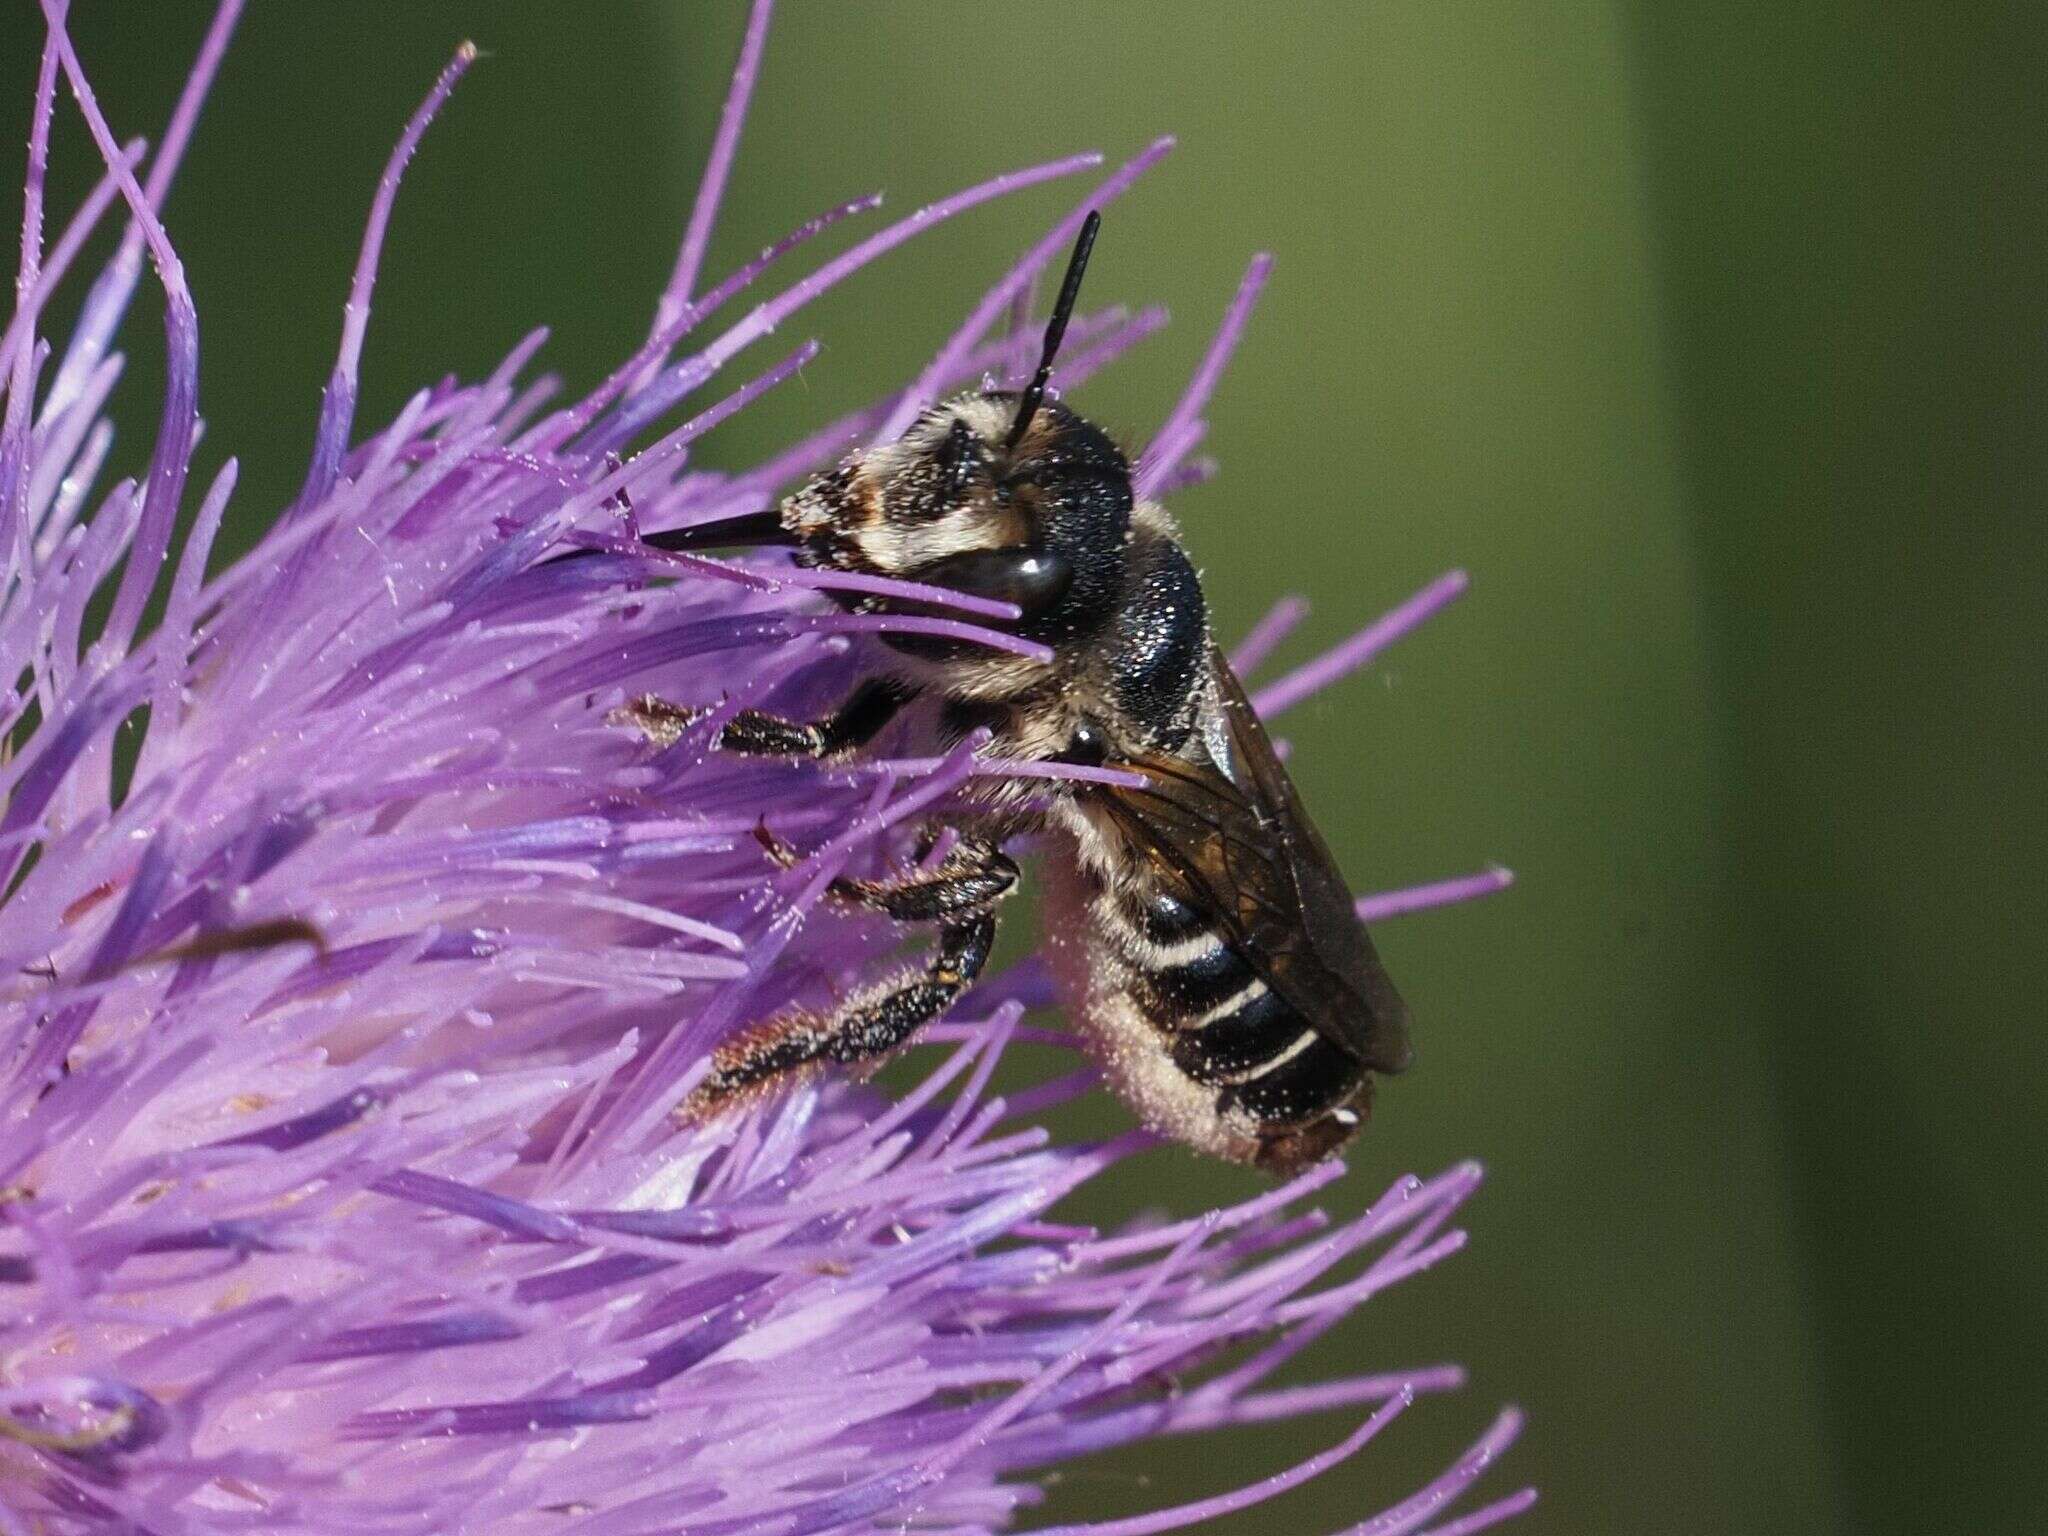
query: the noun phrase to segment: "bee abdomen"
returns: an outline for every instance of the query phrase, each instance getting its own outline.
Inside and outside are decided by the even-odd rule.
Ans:
[[[1175,1065],[1194,1081],[1219,1088],[1218,1110],[1241,1109],[1262,1124],[1295,1124],[1313,1118],[1348,1099],[1358,1087],[1363,1073],[1358,1061],[1328,1040],[1295,1008],[1261,982],[1254,982],[1199,1023],[1175,1033],[1170,1048]]]
[[[1098,882],[1092,892],[1098,918],[1123,936],[1114,947],[1122,956],[1125,992],[1156,1031],[1173,1068],[1191,1084],[1214,1091],[1215,1112],[1245,1117],[1275,1133],[1314,1122],[1355,1099],[1366,1073],[1358,1059],[1325,1037],[1308,1017],[1267,985],[1245,954],[1216,933],[1211,916],[1163,891],[1114,892]]]
[[[1257,1074],[1225,1088],[1219,1093],[1218,1108],[1224,1111],[1239,1107],[1266,1125],[1296,1125],[1315,1118],[1349,1101],[1366,1078],[1362,1064],[1312,1028],[1287,1054]]]
[[[1212,941],[1196,948],[1193,954],[1163,963],[1157,963],[1141,972],[1149,1012],[1157,1022],[1170,1028],[1211,1013],[1256,982],[1256,974],[1238,951],[1224,943]]]
[[[1167,946],[1176,945],[1199,936],[1213,937],[1207,916],[1197,907],[1179,898],[1163,888],[1151,888],[1120,913],[1125,922],[1134,923],[1144,938],[1154,945]]]
[[[1261,983],[1255,983],[1239,1000],[1200,1023],[1175,1033],[1171,1048],[1175,1064],[1197,1082],[1213,1085],[1234,1083],[1282,1057],[1299,1039],[1307,1026],[1298,1013]]]

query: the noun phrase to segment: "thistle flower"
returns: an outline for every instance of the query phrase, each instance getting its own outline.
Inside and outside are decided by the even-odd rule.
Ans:
[[[21,1531],[747,1533],[1004,1528],[1037,1496],[1032,1471],[1130,1441],[1349,1406],[1364,1419],[1325,1454],[1246,1490],[1080,1530],[1140,1536],[1258,1502],[1349,1456],[1455,1368],[1408,1368],[1279,1390],[1267,1378],[1357,1305],[1451,1252],[1476,1168],[1399,1182],[1358,1219],[1332,1227],[1307,1204],[1335,1164],[1232,1208],[1102,1234],[1060,1223],[1057,1203],[1147,1143],[1053,1144],[1035,1117],[1093,1084],[1088,1069],[1002,1099],[990,1076],[1041,984],[1027,964],[930,1034],[948,1053],[897,1101],[846,1081],[805,1084],[749,1115],[683,1128],[668,1113],[734,1027],[863,974],[888,931],[817,901],[834,873],[903,857],[905,822],[986,770],[971,751],[819,769],[707,752],[718,714],[656,757],[606,716],[631,691],[805,709],[844,693],[878,625],[1020,643],[973,627],[988,607],[926,590],[940,617],[842,613],[815,592],[858,577],[658,555],[632,535],[748,508],[958,381],[1016,370],[1029,351],[993,333],[1080,215],[1049,230],[906,391],[734,475],[693,468],[692,441],[804,366],[808,342],[733,385],[727,370],[816,296],[940,218],[1096,163],[1087,156],[1004,175],[884,227],[673,358],[796,245],[875,207],[870,198],[830,211],[708,290],[697,280],[767,28],[757,3],[700,195],[647,344],[590,397],[562,405],[526,374],[539,334],[484,380],[421,391],[387,428],[357,437],[353,403],[379,249],[405,163],[473,54],[459,53],[405,131],[375,198],[303,491],[251,554],[209,577],[206,557],[235,485],[232,461],[202,492],[182,554],[170,559],[197,430],[195,314],[161,210],[239,6],[223,6],[156,157],[116,144],[63,26],[63,0],[43,0],[49,26],[33,109],[16,314],[0,341],[1,650],[8,752],[0,771],[0,1530]],[[169,351],[160,427],[144,478],[97,491],[119,358],[109,350],[148,259],[164,289]],[[1527,1490],[1458,1517],[1449,1508],[1516,1432],[1508,1413],[1432,1484],[1356,1529],[1463,1536],[1525,1507]],[[43,173],[60,79],[105,159],[107,176],[45,251]],[[1263,278],[1257,266],[1186,399],[1142,461],[1153,488],[1195,477],[1201,410]],[[37,320],[87,233],[118,202],[131,224],[61,351],[40,339]],[[1454,577],[1263,696],[1271,708],[1363,660],[1456,592]],[[1159,325],[1159,315],[1103,312],[1076,324],[1069,387]],[[751,833],[764,816],[813,852],[770,881]],[[1376,900],[1396,911],[1499,885],[1491,874]],[[1159,157],[1157,144],[1092,190],[1112,198]],[[1253,667],[1291,620],[1281,609],[1239,656]]]

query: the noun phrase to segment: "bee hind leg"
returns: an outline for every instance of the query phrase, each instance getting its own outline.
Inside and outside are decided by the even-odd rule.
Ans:
[[[771,1020],[722,1045],[714,1055],[712,1072],[679,1104],[674,1117],[685,1123],[701,1121],[767,1093],[792,1076],[831,1065],[860,1067],[879,1062],[942,1012],[972,984],[985,966],[994,942],[996,923],[992,912],[983,909],[943,925],[939,949],[926,971],[912,979],[852,998],[830,1017],[798,1012]]]
[[[741,710],[723,727],[716,744],[720,749],[745,755],[788,756],[819,759],[857,748],[872,740],[913,696],[915,691],[890,678],[876,678],[863,683],[834,713],[814,722],[797,721],[756,710]],[[689,727],[709,714],[708,708],[683,706],[649,695],[634,700],[611,716],[615,723],[637,726],[652,743],[664,747],[674,744]]]
[[[714,1054],[712,1071],[677,1108],[676,1118],[686,1123],[702,1120],[764,1095],[792,1076],[832,1065],[859,1067],[877,1063],[938,1016],[974,983],[987,963],[997,928],[992,908],[1013,890],[1019,874],[1016,864],[990,841],[972,839],[961,842],[935,867],[884,880],[838,879],[827,889],[836,898],[880,912],[900,922],[939,922],[939,949],[924,973],[854,996],[828,1017],[802,1010],[774,1018],[724,1043]],[[756,833],[772,859],[787,866],[797,855],[763,826]]]

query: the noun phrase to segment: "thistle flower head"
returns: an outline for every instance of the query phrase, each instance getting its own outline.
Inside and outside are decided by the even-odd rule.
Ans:
[[[485,379],[423,390],[382,430],[360,432],[353,406],[379,249],[405,163],[472,54],[459,53],[403,135],[376,195],[303,490],[248,556],[207,572],[236,473],[187,486],[197,427],[197,322],[163,214],[172,178],[239,6],[223,6],[165,140],[149,160],[115,141],[64,29],[62,0],[46,0],[16,313],[0,342],[0,528],[6,753],[0,796],[0,1531],[740,1533],[1006,1529],[1036,1497],[1035,1469],[1132,1441],[1350,1406],[1358,1426],[1325,1454],[1247,1490],[1090,1529],[1138,1536],[1257,1502],[1351,1454],[1455,1369],[1406,1368],[1278,1390],[1267,1377],[1372,1294],[1451,1253],[1475,1168],[1399,1182],[1358,1219],[1330,1226],[1308,1204],[1336,1164],[1233,1208],[1101,1234],[1059,1221],[1062,1197],[1115,1171],[1147,1138],[1055,1145],[1036,1117],[1093,1082],[1088,1068],[1003,1099],[990,1075],[1041,985],[1031,965],[989,984],[932,1036],[946,1053],[898,1100],[841,1080],[807,1083],[750,1114],[685,1128],[669,1115],[733,1029],[864,974],[887,929],[817,901],[831,876],[902,856],[907,822],[987,771],[972,750],[819,769],[708,752],[722,713],[761,700],[795,713],[830,705],[858,677],[866,635],[884,626],[1021,644],[975,625],[988,608],[926,589],[924,618],[842,611],[818,592],[862,578],[649,552],[633,534],[758,507],[854,441],[896,430],[940,389],[1028,367],[1033,343],[996,334],[1087,207],[1119,194],[1165,147],[1141,153],[1035,245],[905,392],[734,474],[697,468],[691,444],[807,363],[815,345],[765,354],[808,301],[939,219],[1095,164],[1088,156],[1004,175],[867,234],[798,282],[758,299],[782,254],[876,204],[835,208],[713,286],[698,278],[768,20],[758,4],[702,190],[647,344],[589,397],[565,403],[530,373],[537,334]],[[147,266],[164,289],[169,352],[158,433],[142,478],[103,486],[117,330]],[[1526,1492],[1458,1517],[1449,1507],[1515,1433],[1506,1414],[1443,1476],[1359,1529],[1469,1533],[1522,1508]],[[45,247],[43,170],[59,89],[75,96],[107,177]],[[1263,270],[1142,464],[1152,490],[1195,476],[1201,413]],[[130,229],[65,342],[46,344],[37,323],[88,230],[119,205]],[[643,689],[721,705],[658,755],[607,717]],[[1063,380],[1069,388],[1159,325],[1156,313],[1077,319]],[[1446,586],[1267,696],[1270,704],[1357,663],[1451,593]],[[764,817],[810,852],[770,881],[752,834]],[[1396,908],[1464,894],[1461,885],[1393,895]]]

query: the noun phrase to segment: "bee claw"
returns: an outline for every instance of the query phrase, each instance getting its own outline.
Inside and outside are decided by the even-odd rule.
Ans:
[[[681,706],[652,695],[643,695],[609,712],[606,717],[607,723],[615,726],[638,729],[647,740],[658,747],[666,748],[675,744],[690,727],[702,720],[712,712],[710,708]]]
[[[794,847],[769,828],[764,817],[757,824],[754,830],[755,838],[771,860],[781,869],[790,869],[800,862],[801,856]]]

